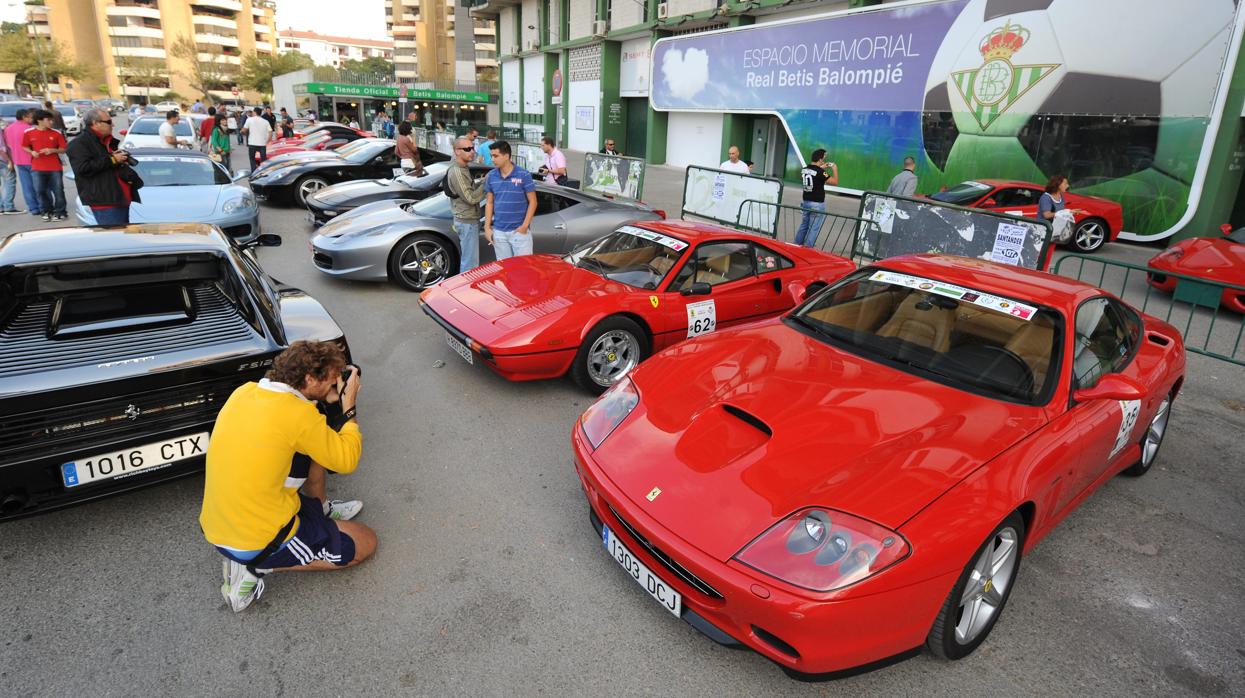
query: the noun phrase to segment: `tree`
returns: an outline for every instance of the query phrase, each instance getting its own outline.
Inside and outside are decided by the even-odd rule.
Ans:
[[[173,45],[171,49],[172,56],[179,59],[190,68],[187,72],[181,73],[190,83],[191,87],[206,97],[210,90],[228,89],[238,74],[231,64],[225,61],[225,53],[218,44],[197,44],[190,38],[182,36]]]
[[[151,88],[168,88],[170,84],[166,62],[156,58],[125,56],[117,56],[115,60],[120,81],[125,86],[144,87],[146,96],[150,102]]]
[[[42,37],[38,38],[21,33],[0,33],[0,71],[16,73],[16,81],[33,86],[41,93],[47,93],[44,75],[49,83],[59,78],[67,78],[80,81],[97,75],[96,69],[70,59],[61,44]]]
[[[358,73],[363,73],[392,76],[394,72],[394,68],[392,62],[378,56],[374,56],[363,60],[347,60],[343,64],[341,69]]]
[[[295,51],[277,55],[250,53],[243,57],[238,81],[241,86],[267,94],[273,93],[273,77],[295,71],[314,67],[314,61],[309,55]]]

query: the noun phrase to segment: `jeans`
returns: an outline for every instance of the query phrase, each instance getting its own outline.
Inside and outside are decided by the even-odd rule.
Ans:
[[[17,187],[17,177],[16,170],[5,166],[0,169],[0,184],[2,184],[2,193],[0,193],[0,211],[11,211],[15,210],[15,199]]]
[[[524,234],[516,231],[506,231],[493,229],[493,241],[496,259],[500,260],[514,256],[529,255],[533,253],[533,245],[530,230]]]
[[[240,129],[236,133],[237,142],[240,146],[245,144],[245,136]]]
[[[459,274],[479,266],[479,224],[474,222],[468,223],[454,220],[453,227],[459,238],[460,259]]]
[[[99,209],[93,209],[92,212],[95,218],[97,226],[120,226],[129,224],[129,205],[124,206]]]
[[[248,145],[248,158],[250,167],[253,168],[260,162],[262,162],[267,159],[266,150],[266,145],[254,146],[256,145]]]
[[[39,208],[42,213],[60,216],[66,215],[66,201],[63,186],[62,171],[57,170],[53,171],[31,171],[35,192],[40,202]]]
[[[42,213],[39,200],[35,193],[35,185],[33,181],[31,165],[16,165],[18,178],[20,182],[22,192],[28,211],[33,214]]]
[[[810,247],[815,247],[825,216],[816,212],[824,213],[826,209],[826,203],[820,202],[802,201],[801,206],[804,211],[800,225],[796,233],[794,244]]]

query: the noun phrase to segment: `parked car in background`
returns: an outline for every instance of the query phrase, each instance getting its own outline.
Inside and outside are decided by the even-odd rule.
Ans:
[[[1036,219],[1038,212],[1038,201],[1045,189],[1042,185],[1021,181],[984,179],[964,182],[941,192],[930,195],[930,199],[975,208],[980,208]],[[1074,218],[1075,224],[1071,240],[1067,244],[1078,252],[1089,253],[1098,250],[1107,242],[1116,240],[1123,224],[1123,213],[1120,204],[1104,198],[1065,192],[1065,206],[1070,209],[1083,209],[1084,213]]]
[[[450,199],[442,192],[419,201],[389,200],[365,205],[337,217],[319,229],[311,241],[314,265],[324,274],[339,278],[364,281],[390,281],[408,290],[421,291],[457,273],[459,261],[459,241],[453,230]],[[562,254],[602,236],[629,222],[661,220],[666,214],[643,204],[609,199],[577,190],[536,183],[537,208],[529,229],[536,253]],[[479,242],[481,263],[494,259],[494,249],[485,242],[481,231]]]
[[[130,221],[136,223],[185,222],[211,224],[219,227],[229,237],[241,243],[248,243],[260,235],[259,210],[254,196],[246,185],[247,169],[232,174],[224,164],[215,162],[202,152],[161,148],[139,148],[130,151],[136,162],[134,167],[144,183],[141,192],[141,203],[133,203],[130,208]],[[94,213],[76,197],[72,211],[83,226],[96,225]]]
[[[177,102],[169,101],[162,101],[154,105],[155,110],[164,115],[167,111],[174,110],[180,110],[180,106]]]
[[[0,519],[15,519],[201,472],[216,415],[236,386],[263,377],[275,356],[296,340],[333,341],[348,349],[342,329],[315,299],[266,275],[251,251],[207,224],[136,224],[125,228],[45,229],[11,235],[0,246],[0,393]],[[254,246],[280,245],[280,237],[268,234],[251,241]]]
[[[1231,232],[1230,226],[1224,225],[1224,235],[1217,237],[1198,237],[1181,240],[1149,260],[1147,264],[1152,270],[1147,273],[1147,280],[1150,285],[1167,293],[1174,293],[1179,280],[1169,274],[1180,274],[1238,287],[1223,289],[1220,299],[1222,305],[1238,313],[1245,314],[1245,227]]]
[[[159,134],[159,127],[168,120],[162,115],[142,116],[133,121],[128,127],[120,131],[122,149],[129,150],[140,148],[163,147],[162,139]],[[189,119],[182,118],[175,126],[174,130],[179,147],[193,149],[197,140],[197,136]]]
[[[82,126],[82,121],[80,108],[73,104],[56,103],[52,106],[57,112],[61,114],[65,124],[65,135],[70,136],[74,136],[81,132]]]
[[[252,171],[252,178],[258,177],[268,171],[282,164],[298,161],[321,159],[329,159],[348,156],[375,143],[382,142],[391,144],[394,142],[386,139],[364,138],[343,145],[334,150],[298,150],[271,156]]]
[[[319,132],[303,139],[275,142],[268,147],[269,157],[274,157],[293,152],[302,152],[324,150],[335,150],[343,145],[365,138],[356,132],[352,132],[336,134],[327,132]]]
[[[448,162],[435,162],[426,166],[424,176],[418,177],[406,173],[396,177],[346,182],[328,186],[307,197],[304,203],[309,213],[309,222],[315,225],[322,225],[337,216],[361,206],[378,201],[400,199],[419,200],[440,192],[450,166]],[[472,178],[484,176],[492,168],[484,165],[470,165]],[[421,147],[421,160],[427,153]]]
[[[269,168],[265,168],[251,178],[251,185],[257,196],[278,203],[291,203],[302,207],[307,196],[333,183],[362,179],[373,179],[401,174],[393,140],[379,139],[343,157],[291,161]],[[445,160],[449,157],[442,155],[440,159]]]
[[[24,110],[43,109],[42,104],[38,102],[23,100],[8,101],[0,102],[0,118],[3,118],[7,123],[11,123],[16,117],[16,113],[20,110]]]

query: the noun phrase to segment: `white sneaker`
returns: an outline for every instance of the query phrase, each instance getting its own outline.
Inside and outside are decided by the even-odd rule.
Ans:
[[[327,500],[323,506],[325,515],[334,520],[347,521],[353,519],[361,510],[364,504],[359,500]]]
[[[235,613],[245,610],[250,604],[261,596],[264,590],[264,583],[263,579],[253,574],[242,564],[225,558],[223,562],[223,573],[224,581],[221,587],[222,595]]]

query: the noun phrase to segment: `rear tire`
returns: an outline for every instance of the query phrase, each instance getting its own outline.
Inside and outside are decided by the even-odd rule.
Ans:
[[[440,236],[427,232],[411,234],[405,237],[394,246],[389,255],[387,266],[389,277],[399,286],[409,291],[420,292],[456,274],[458,270],[458,254],[453,245]]]
[[[1000,616],[1015,585],[1024,539],[1024,521],[1019,512],[1013,512],[992,532],[975,552],[945,601],[927,637],[926,645],[935,656],[950,660],[960,659],[972,653],[987,637]]]
[[[592,394],[599,394],[626,376],[648,356],[650,349],[647,335],[637,323],[627,317],[613,316],[601,321],[589,332],[579,349],[569,372],[575,383]]]
[[[1102,248],[1109,236],[1109,229],[1105,221],[1100,218],[1087,218],[1076,225],[1073,232],[1071,244],[1080,253],[1092,253]]]

